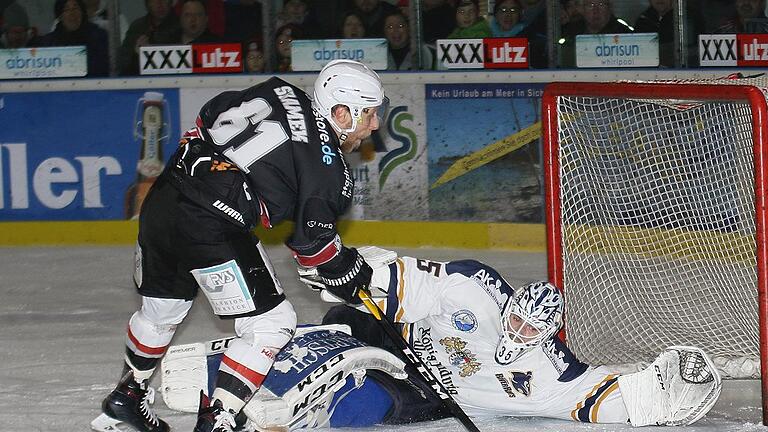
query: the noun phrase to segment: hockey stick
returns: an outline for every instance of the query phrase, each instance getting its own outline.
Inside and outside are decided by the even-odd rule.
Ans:
[[[433,395],[439,398],[446,409],[470,432],[480,432],[478,428],[451,396],[442,384],[413,351],[408,343],[396,329],[394,322],[379,308],[371,298],[370,291],[366,290],[359,290],[359,297],[370,312],[378,321],[387,335],[406,357],[407,363],[418,371],[421,377],[429,386],[433,390]]]

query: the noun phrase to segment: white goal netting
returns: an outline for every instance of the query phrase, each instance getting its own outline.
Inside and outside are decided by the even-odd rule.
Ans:
[[[661,350],[670,345],[696,345],[711,355],[726,377],[759,377],[759,351],[752,111],[747,100],[729,101],[727,89],[721,101],[646,99],[594,96],[560,96],[557,100],[558,151],[561,218],[563,286],[566,300],[566,331],[568,344],[582,360],[592,364],[622,364],[652,361]],[[757,84],[753,81],[734,80],[725,84]]]

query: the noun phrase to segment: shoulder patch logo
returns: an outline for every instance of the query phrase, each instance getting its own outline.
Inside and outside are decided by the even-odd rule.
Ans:
[[[447,337],[439,340],[439,341],[445,348],[446,353],[449,355],[449,361],[453,366],[458,367],[460,372],[459,377],[468,377],[480,370],[482,363],[478,362],[475,354],[466,348],[467,342],[457,337]]]
[[[477,329],[478,323],[475,315],[470,311],[466,309],[462,309],[452,314],[452,318],[451,316],[453,326],[458,330],[464,332],[473,332]]]

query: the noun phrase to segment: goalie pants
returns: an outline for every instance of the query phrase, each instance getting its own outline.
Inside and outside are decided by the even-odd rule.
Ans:
[[[366,374],[378,383],[389,395],[393,403],[392,407],[384,418],[382,423],[389,424],[401,424],[442,419],[451,415],[438,398],[431,396],[432,391],[427,384],[422,381],[418,372],[406,365],[406,370],[409,376],[409,380],[399,380],[381,372],[369,370]],[[329,310],[323,318],[323,324],[347,324],[352,330],[352,336],[366,344],[387,350],[405,361],[404,355],[389,339],[373,316],[344,305],[337,305]]]

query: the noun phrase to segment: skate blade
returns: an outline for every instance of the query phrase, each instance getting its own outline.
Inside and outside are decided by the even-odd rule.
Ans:
[[[103,413],[92,421],[90,425],[92,430],[99,432],[120,432],[134,430],[130,427],[124,428],[119,427],[119,425],[128,426],[121,421],[113,418]]]

